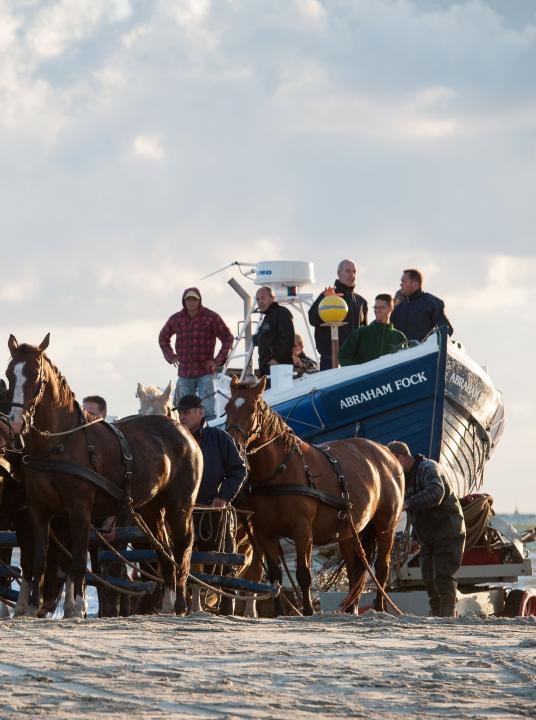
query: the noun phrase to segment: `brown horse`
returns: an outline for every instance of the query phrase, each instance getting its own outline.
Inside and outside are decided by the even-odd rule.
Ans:
[[[255,386],[246,385],[233,378],[231,385],[231,397],[226,407],[228,431],[248,460],[250,468],[250,491],[247,499],[248,507],[253,510],[253,534],[261,552],[265,556],[271,581],[282,581],[279,563],[278,538],[290,537],[296,545],[297,566],[296,577],[302,593],[304,615],[313,614],[310,591],[312,546],[327,544],[337,539],[347,570],[350,587],[348,610],[355,611],[366,579],[366,571],[349,521],[353,523],[369,562],[376,549],[375,574],[383,589],[387,580],[395,527],[402,509],[404,492],[404,473],[396,458],[384,447],[372,441],[360,439],[334,441],[319,449],[299,439],[276,412],[270,409],[261,396],[265,386],[264,378]],[[384,610],[384,596],[378,592],[375,603],[375,609]]]
[[[202,455],[196,444],[180,426],[165,416],[136,416],[116,423],[130,444],[133,462],[129,484],[125,472],[125,456],[114,433],[105,423],[87,424],[66,381],[44,352],[49,345],[49,334],[38,347],[19,343],[12,334],[8,344],[12,357],[6,373],[12,400],[10,421],[13,432],[23,437],[28,460],[21,463],[21,472],[29,507],[34,538],[32,577],[23,577],[17,611],[22,615],[29,598],[30,612],[39,614],[41,610],[42,588],[51,516],[68,517],[72,544],[72,558],[69,574],[74,586],[74,616],[83,617],[85,606],[83,587],[90,525],[118,512],[130,495],[132,508],[138,508],[154,535],[160,535],[164,517],[172,537],[175,565],[162,554],[159,558],[164,578],[164,611],[184,613],[187,609],[185,591],[192,545],[192,511],[202,471]],[[65,463],[88,469],[103,477],[116,489],[130,485],[128,493],[114,492],[116,498],[73,470],[72,474],[58,468]],[[32,461],[55,462],[55,467],[45,470],[30,467]]]

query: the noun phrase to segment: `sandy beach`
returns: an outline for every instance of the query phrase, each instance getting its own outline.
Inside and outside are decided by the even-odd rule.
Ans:
[[[500,718],[533,717],[536,698],[536,618],[511,619],[432,619],[407,616],[399,619],[371,612],[358,618],[334,614],[260,621],[202,615],[180,618],[170,616],[66,621],[25,619],[0,623],[1,658],[0,663],[0,717],[6,720],[22,716],[64,718],[93,718],[105,713],[117,718],[321,718],[449,717],[458,718]]]

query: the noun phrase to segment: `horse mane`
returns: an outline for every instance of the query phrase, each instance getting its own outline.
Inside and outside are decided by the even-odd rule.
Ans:
[[[72,410],[74,409],[75,395],[71,389],[67,381],[58,368],[45,353],[42,353],[42,357],[48,364],[57,382],[57,389],[59,396],[61,402],[66,405]],[[28,354],[34,354],[39,353],[39,349],[37,347],[27,344],[22,344],[18,347],[18,351]]]
[[[258,412],[262,431],[264,436],[268,440],[279,435],[287,452],[296,442],[296,437],[294,433],[279,414],[274,411],[261,397],[258,406]]]
[[[148,395],[151,397],[160,397],[163,393],[160,389],[160,388],[154,385],[151,385],[147,386],[142,386],[143,391]]]

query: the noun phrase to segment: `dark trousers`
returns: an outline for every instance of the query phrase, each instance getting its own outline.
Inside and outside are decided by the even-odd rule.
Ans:
[[[320,371],[331,369],[332,369],[332,359],[331,354],[328,355],[320,354]]]
[[[233,528],[230,527],[230,523],[224,520],[229,517],[225,512],[206,511],[208,512],[194,512],[194,548],[199,551],[216,551],[230,553],[236,552],[236,546]],[[221,597],[219,607],[221,614],[230,615],[234,613],[234,599]],[[205,572],[228,575],[233,572],[233,567],[228,565],[218,566],[211,565],[203,567]]]
[[[456,595],[457,583],[454,576],[461,565],[465,543],[465,535],[442,539],[429,544],[421,544],[420,560],[422,575],[429,598],[432,615],[446,617],[455,615]]]

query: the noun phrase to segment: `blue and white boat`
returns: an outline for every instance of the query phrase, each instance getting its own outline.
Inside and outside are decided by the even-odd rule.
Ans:
[[[291,387],[281,390],[274,388],[265,392],[264,398],[285,420],[300,437],[314,444],[352,437],[363,437],[385,443],[395,440],[405,441],[413,452],[423,454],[441,462],[461,497],[482,487],[485,464],[501,436],[504,413],[501,397],[486,371],[471,359],[460,344],[449,339],[444,328],[433,333],[422,344],[358,365],[343,367],[303,376],[293,381]]]

